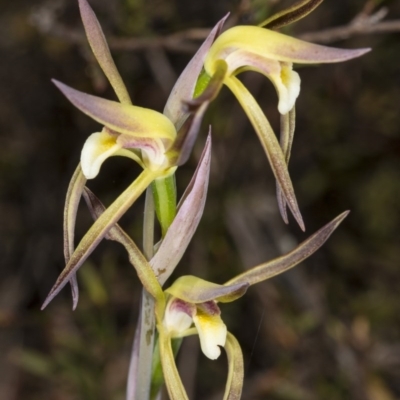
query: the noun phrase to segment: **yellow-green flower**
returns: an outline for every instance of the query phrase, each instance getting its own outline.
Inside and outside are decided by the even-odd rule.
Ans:
[[[221,313],[217,303],[220,302],[224,303],[234,301],[243,295],[249,286],[246,282],[232,285],[223,286],[212,283],[193,276],[184,276],[177,279],[172,286],[168,288],[165,292],[169,297],[164,316],[163,325],[164,329],[173,337],[178,337],[186,331],[194,324],[200,339],[201,347],[202,351],[208,358],[213,360],[218,358],[220,354],[220,346],[224,347],[226,342],[227,333],[227,329],[220,316]]]
[[[173,123],[164,115],[153,110],[108,100],[80,92],[54,80],[57,86],[75,106],[98,122],[105,126],[101,132],[92,133],[85,143],[81,155],[81,167],[86,178],[91,179],[97,176],[102,163],[110,156],[119,155],[131,158],[138,162],[143,168],[152,171],[159,171],[161,176],[173,166],[169,161],[167,153],[176,137],[176,131]]]
[[[80,11],[87,38],[95,57],[114,90],[119,102],[104,99],[77,91],[60,82],[53,80],[55,84],[76,107],[101,124],[103,128],[89,136],[82,149],[81,160],[70,182],[66,198],[64,213],[64,252],[66,264],[65,271],[76,270],[104,236],[112,224],[119,219],[148,186],[153,183],[157,214],[164,235],[175,214],[174,182],[171,176],[178,165],[183,164],[189,156],[193,143],[192,138],[197,135],[199,125],[193,126],[188,118],[191,113],[182,108],[182,99],[193,97],[197,79],[202,69],[206,53],[213,42],[223,21],[216,26],[180,76],[166,104],[163,115],[156,111],[132,105],[128,91],[115,65],[103,32],[95,14],[86,0],[79,0]],[[142,166],[143,172],[115,201],[101,218],[93,225],[75,250],[74,243],[75,220],[79,203],[87,180],[97,176],[103,162],[110,157],[119,155],[131,158]],[[71,274],[70,279],[73,297],[73,309],[78,304],[78,288],[75,275]],[[191,134],[189,139],[186,133],[190,130]]]
[[[114,62],[101,27],[93,11],[86,0],[78,0],[82,19],[90,46],[99,64],[114,90],[118,98],[119,102],[104,99],[77,91],[60,82],[53,80],[56,85],[71,102],[80,110],[104,126],[102,130],[91,135],[84,144],[81,155],[81,168],[86,179],[91,179],[97,176],[103,162],[110,156],[119,155],[131,158],[138,162],[143,168],[155,171],[166,171],[172,166],[168,159],[167,152],[176,138],[176,130],[172,121],[162,114],[156,111],[132,105],[128,91],[120,75]]]
[[[209,79],[209,85],[201,95],[188,103],[196,109],[199,115],[203,114],[209,102],[216,96],[222,85],[226,85],[232,92],[240,103],[250,120],[265,150],[278,184],[278,200],[282,215],[287,223],[285,204],[289,207],[300,226],[304,231],[304,226],[292,185],[287,169],[294,132],[294,108],[296,100],[300,92],[300,78],[298,73],[293,70],[293,64],[297,63],[302,64],[334,63],[349,60],[366,53],[370,49],[357,49],[353,50],[332,48],[306,42],[260,26],[236,26],[227,30],[217,37],[207,54],[204,64],[206,80]],[[275,86],[278,96],[278,111],[282,114],[281,135],[280,145],[268,121],[258,103],[252,95],[237,77],[243,71],[256,71],[267,77]],[[279,27],[284,25],[286,20],[292,22],[306,15],[322,2],[320,0],[305,0],[297,3],[289,9],[272,17],[262,24],[268,26]]]
[[[218,303],[228,303],[236,300],[244,295],[249,286],[263,281],[292,268],[315,252],[329,237],[349,212],[344,212],[289,253],[278,258],[255,267],[221,285],[209,282],[194,276],[183,276],[177,279],[169,288],[164,291],[164,297],[159,294],[155,301],[163,305],[164,312],[158,307],[158,326],[160,346],[160,356],[169,393],[171,399],[181,400],[187,398],[183,387],[179,379],[174,362],[170,343],[173,338],[178,338],[198,333],[202,351],[208,358],[214,360],[220,356],[220,347],[225,347],[228,353],[229,365],[228,381],[226,388],[225,396],[234,395],[240,397],[243,375],[243,362],[241,350],[235,338],[228,331],[222,319]],[[163,314],[162,321],[159,314]]]
[[[222,285],[209,282],[193,276],[184,276],[175,281],[170,287],[163,291],[162,286],[170,276],[181,258],[195,231],[203,211],[208,182],[211,152],[210,139],[208,139],[198,168],[183,198],[181,206],[158,251],[149,263],[134,243],[118,224],[113,225],[107,233],[106,238],[120,242],[128,252],[130,261],[135,268],[143,285],[155,300],[155,313],[159,335],[159,354],[167,389],[172,400],[185,400],[187,396],[177,370],[172,349],[172,340],[195,334],[199,335],[202,351],[209,359],[217,359],[220,353],[220,347],[224,347],[228,356],[228,378],[225,395],[236,396],[231,398],[240,398],[243,382],[243,359],[239,344],[235,338],[228,330],[222,319],[218,303],[226,303],[236,300],[245,294],[248,287],[277,275],[295,266],[308,257],[321,247],[348,213],[343,213],[287,254],[246,271]],[[108,211],[89,190],[85,189],[84,196],[94,218],[98,220]],[[56,295],[72,276],[75,270],[65,270],[60,276],[45,303],[46,304]]]

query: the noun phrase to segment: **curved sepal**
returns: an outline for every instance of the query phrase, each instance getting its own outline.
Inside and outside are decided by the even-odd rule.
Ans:
[[[139,137],[147,137],[158,138],[168,140],[172,143],[176,135],[175,129],[171,121],[165,116],[153,110],[145,108],[124,104],[117,102],[104,99],[78,91],[60,82],[53,79],[52,81],[74,106],[98,122],[116,132]]]
[[[238,283],[242,283],[246,282],[252,285],[268,279],[282,273],[287,270],[292,268],[307,258],[320,248],[349,213],[349,210],[341,214],[310,237],[289,253],[266,263],[262,264],[247,271],[226,282],[226,285],[230,285]]]
[[[86,0],[79,0],[79,6],[82,20],[90,46],[101,68],[108,79],[116,94],[121,103],[127,104],[131,104],[131,100],[125,85],[119,73],[111,55],[106,39],[96,16],[89,4]]]
[[[186,275],[178,278],[165,292],[171,295],[187,302],[196,304],[203,303],[213,300],[224,303],[233,301],[243,296],[246,293],[248,286],[244,281],[237,285],[219,285],[191,275]]]
[[[177,130],[179,130],[189,115],[188,111],[185,106],[184,102],[193,98],[194,92],[198,78],[203,68],[204,61],[210,48],[214,42],[215,38],[219,35],[223,25],[229,14],[228,14],[217,23],[199,49],[188,64],[178,79],[170,94],[164,109],[164,113],[175,125]]]
[[[163,240],[160,247],[155,255],[150,262],[156,274],[162,286],[172,273],[186,250],[196,230],[202,216],[205,204],[208,186],[209,175],[211,159],[211,137],[209,134],[202,155],[197,168],[178,206],[178,211]]]
[[[305,228],[304,223],[298,206],[293,187],[288,171],[286,162],[280,146],[273,130],[257,102],[251,94],[239,80],[234,77],[230,77],[225,83],[233,93],[240,103],[251,122],[258,136],[265,151],[276,179],[285,197],[285,199],[289,207],[300,227],[304,232]]]
[[[69,262],[70,258],[74,251],[75,222],[79,204],[86,183],[86,179],[82,171],[80,163],[76,169],[71,179],[67,192],[64,209],[64,220],[63,224],[64,244],[64,256],[66,265]],[[79,289],[76,276],[74,273],[70,280],[73,304],[73,310],[75,310],[77,306],[79,298]]]
[[[117,198],[95,222],[83,238],[75,250],[66,266],[59,276],[55,284],[48,295],[42,307],[43,310],[49,303],[60,291],[68,281],[76,272],[87,258],[107,234],[110,229],[122,216],[158,175],[145,169],[134,182]]]
[[[228,376],[223,400],[240,400],[241,396],[244,378],[244,368],[243,355],[239,344],[236,338],[232,334],[228,332],[225,345],[225,349],[227,354],[228,360]]]
[[[289,163],[294,136],[295,126],[295,114],[296,116],[295,105],[287,114],[281,115],[281,120],[280,143],[287,166]],[[279,210],[283,220],[287,224],[289,223],[288,218],[286,207],[286,201],[284,196],[278,183],[276,187],[277,194],[277,198]]]
[[[104,238],[118,242],[124,246],[128,254],[130,262],[135,269],[138,275],[138,277],[144,287],[157,302],[156,310],[159,314],[160,318],[164,308],[165,302],[164,295],[155,275],[149,263],[134,242],[125,231],[121,228],[119,224],[115,224],[108,232]],[[105,212],[106,208],[96,196],[86,187],[83,193],[83,196],[92,216],[95,221]]]
[[[174,143],[171,149],[177,156],[176,165],[180,166],[186,163],[191,153],[199,131],[204,114],[207,109],[210,102],[216,98],[222,87],[225,78],[227,74],[228,66],[224,60],[219,60],[216,64],[216,69],[207,86],[199,96],[191,100],[186,101],[186,105],[192,113],[180,130]]]
[[[174,356],[171,345],[171,337],[168,333],[164,327],[159,325],[158,327],[159,337],[160,359],[161,359],[164,376],[165,381],[168,393],[171,400],[189,400],[186,392],[184,388],[177,369]]]
[[[236,26],[226,31],[219,36],[210,50],[205,62],[205,68],[207,72],[212,71],[215,61],[221,59],[226,59],[230,54],[239,49],[246,50],[256,55],[266,58],[280,61],[305,64],[334,63],[349,60],[360,56],[371,50],[369,48],[353,49],[341,49],[314,44],[273,31],[255,26]]]

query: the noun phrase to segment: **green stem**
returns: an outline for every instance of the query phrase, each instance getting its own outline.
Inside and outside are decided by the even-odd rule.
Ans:
[[[175,173],[165,178],[160,178],[153,181],[152,186],[155,206],[156,214],[161,226],[162,237],[164,237],[176,214],[176,203],[177,201],[176,196]]]
[[[128,390],[128,393],[134,393],[133,399],[142,400],[148,400],[150,397],[151,371],[152,365],[152,359],[154,344],[155,317],[154,312],[154,300],[144,287],[142,290],[141,307],[138,330],[138,343],[138,353],[133,357],[131,362],[137,364],[131,368],[135,373],[134,381],[135,385],[134,391]],[[143,246],[144,254],[147,260],[151,260],[153,255],[154,241],[154,216],[155,212],[153,195],[150,186],[146,192],[146,196],[144,213],[143,234]]]
[[[146,400],[150,399],[150,388],[152,381],[152,364],[154,348],[155,321],[154,306],[155,303],[153,297],[143,288],[141,302],[141,308],[137,336],[133,349],[130,369],[130,373],[134,387],[131,387],[130,379],[128,382],[128,391],[127,400]],[[144,255],[150,261],[154,254],[154,226],[155,212],[160,223],[162,233],[162,237],[164,237],[176,214],[176,194],[175,175],[157,179],[153,182],[152,187],[147,189],[144,214],[143,235],[143,243]],[[152,386],[152,390],[158,392],[161,386],[158,379],[156,384]]]

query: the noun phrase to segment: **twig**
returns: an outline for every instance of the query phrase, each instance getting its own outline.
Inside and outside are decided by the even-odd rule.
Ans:
[[[297,36],[304,40],[322,43],[329,43],[359,35],[373,34],[395,32],[400,31],[400,20],[387,21],[379,22],[387,15],[387,10],[383,8],[371,15],[365,15],[363,12],[357,15],[350,23],[346,25],[319,31],[306,33]]]
[[[349,24],[333,28],[326,29],[314,32],[303,33],[298,35],[300,39],[322,43],[329,43],[359,35],[387,33],[400,31],[400,20],[382,21],[387,13],[387,8],[382,8],[371,15],[372,3],[368,0],[363,9]],[[164,49],[171,52],[186,53],[193,53],[197,50],[198,46],[196,42],[204,40],[211,29],[205,28],[194,28],[159,37],[127,38],[109,36],[108,39],[109,46],[114,50],[120,50],[139,51],[153,49]],[[65,41],[78,44],[86,44],[86,38],[83,32],[68,28],[60,24],[57,20],[55,9],[43,8],[35,11],[31,16],[31,21],[37,28],[40,32],[57,37]],[[239,8],[233,17],[235,19],[240,14],[248,8],[247,0],[242,0]]]

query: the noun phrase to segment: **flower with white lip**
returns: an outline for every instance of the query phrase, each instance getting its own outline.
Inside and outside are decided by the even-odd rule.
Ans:
[[[95,57],[114,90],[119,102],[104,99],[77,91],[58,81],[53,81],[68,99],[80,110],[104,126],[100,132],[95,132],[86,140],[81,153],[81,160],[70,182],[66,198],[64,213],[64,252],[67,271],[78,268],[90,252],[94,249],[113,223],[118,220],[145,189],[152,183],[155,196],[155,206],[162,230],[164,235],[175,214],[175,187],[172,175],[178,166],[183,164],[189,157],[193,142],[186,136],[188,128],[191,133],[190,139],[196,136],[200,125],[191,127],[190,121],[183,126],[190,114],[182,108],[182,98],[192,98],[198,77],[201,72],[206,53],[210,47],[219,31],[222,21],[214,28],[179,78],[167,102],[163,113],[132,105],[130,97],[111,55],[105,36],[95,14],[86,0],[79,0],[80,11],[87,38]],[[104,161],[110,157],[119,155],[131,158],[140,164],[144,171],[132,184],[113,204],[104,216],[94,224],[75,250],[74,243],[75,220],[79,203],[87,179],[92,179],[97,176]],[[70,276],[73,298],[73,309],[78,304],[78,288],[75,275]]]
[[[91,179],[97,176],[102,164],[108,157],[117,155],[124,156],[134,159],[144,168],[154,171],[166,171],[174,165],[169,162],[167,152],[176,138],[176,131],[173,123],[165,116],[157,111],[104,99],[77,91],[60,82],[53,80],[56,85],[75,106],[98,122],[105,126],[101,132],[92,133],[85,143],[81,155],[81,167],[86,178]]]
[[[188,399],[185,391],[179,379],[174,360],[171,344],[172,339],[180,338],[194,334],[198,334],[203,354],[211,360],[218,358],[221,352],[220,347],[224,347],[227,352],[229,369],[228,379],[225,395],[238,396],[233,398],[240,398],[243,376],[243,359],[240,347],[232,334],[228,332],[227,328],[222,319],[218,303],[227,303],[237,300],[245,294],[249,286],[259,283],[283,272],[293,267],[314,253],[329,237],[349,212],[345,212],[326,225],[292,251],[278,258],[250,269],[221,285],[206,281],[194,276],[183,276],[179,278],[165,291],[163,297],[159,292],[155,295],[160,349],[160,357],[168,390],[171,398],[175,400]]]
[[[371,49],[340,49],[323,46],[306,42],[260,26],[235,26],[220,34],[214,42],[207,54],[204,64],[205,73],[202,79],[210,83],[200,96],[187,103],[197,110],[200,119],[209,103],[218,93],[222,85],[226,85],[238,100],[253,126],[267,155],[277,182],[278,192],[278,202],[283,219],[287,222],[286,203],[300,226],[304,231],[304,226],[287,168],[293,139],[295,118],[294,113],[295,103],[300,91],[300,78],[298,73],[293,70],[293,64],[314,64],[342,62],[365,54]],[[278,95],[278,110],[281,115],[281,143],[279,144],[274,132],[258,103],[237,76],[244,71],[253,71],[263,74],[273,83]],[[277,28],[304,17],[320,4],[323,0],[304,0],[265,21],[262,25]]]
[[[170,295],[165,311],[163,323],[166,330],[172,337],[178,337],[186,331],[194,324],[199,336],[202,351],[208,358],[213,360],[218,358],[221,352],[219,346],[225,347],[227,335],[227,329],[220,316],[221,313],[217,303],[220,302],[230,302],[235,300],[242,296],[246,291],[249,285],[245,282],[227,286],[218,285],[193,276],[184,276],[177,279],[172,286],[165,290],[166,294]]]
[[[162,286],[170,276],[184,253],[199,223],[204,207],[208,183],[211,151],[210,139],[208,139],[198,168],[188,188],[188,192],[183,195],[182,204],[158,251],[149,263],[134,243],[118,224],[114,224],[107,233],[107,238],[121,243],[128,252],[130,261],[137,271],[139,279],[148,292],[155,300],[155,307],[148,311],[155,313],[159,338],[159,365],[156,360],[156,368],[161,367],[165,381],[171,400],[184,400],[188,398],[178,373],[172,348],[172,340],[195,334],[199,336],[202,352],[210,359],[217,359],[221,352],[220,347],[224,347],[228,357],[228,377],[224,398],[239,398],[242,390],[244,371],[242,354],[239,343],[228,330],[222,319],[218,303],[227,303],[238,299],[245,294],[248,287],[261,282],[294,267],[312,254],[321,247],[346,216],[347,212],[340,215],[287,254],[248,270],[221,285],[206,281],[195,276],[184,276],[179,278],[164,292]],[[85,198],[94,218],[100,220],[108,211],[90,191],[86,189]],[[46,300],[46,306],[68,281],[77,268],[71,269],[63,271]]]
[[[95,14],[86,0],[79,0],[81,15],[87,38],[95,57],[118,97],[119,102],[104,99],[77,91],[60,82],[53,80],[56,85],[69,100],[80,110],[104,126],[102,130],[91,135],[84,144],[81,155],[81,168],[86,179],[92,179],[98,175],[101,165],[108,157],[117,155],[129,157],[136,161],[145,169],[165,171],[172,166],[166,154],[176,137],[176,130],[172,121],[164,115],[156,111],[132,105],[128,91],[119,73],[111,55],[105,36]]]

